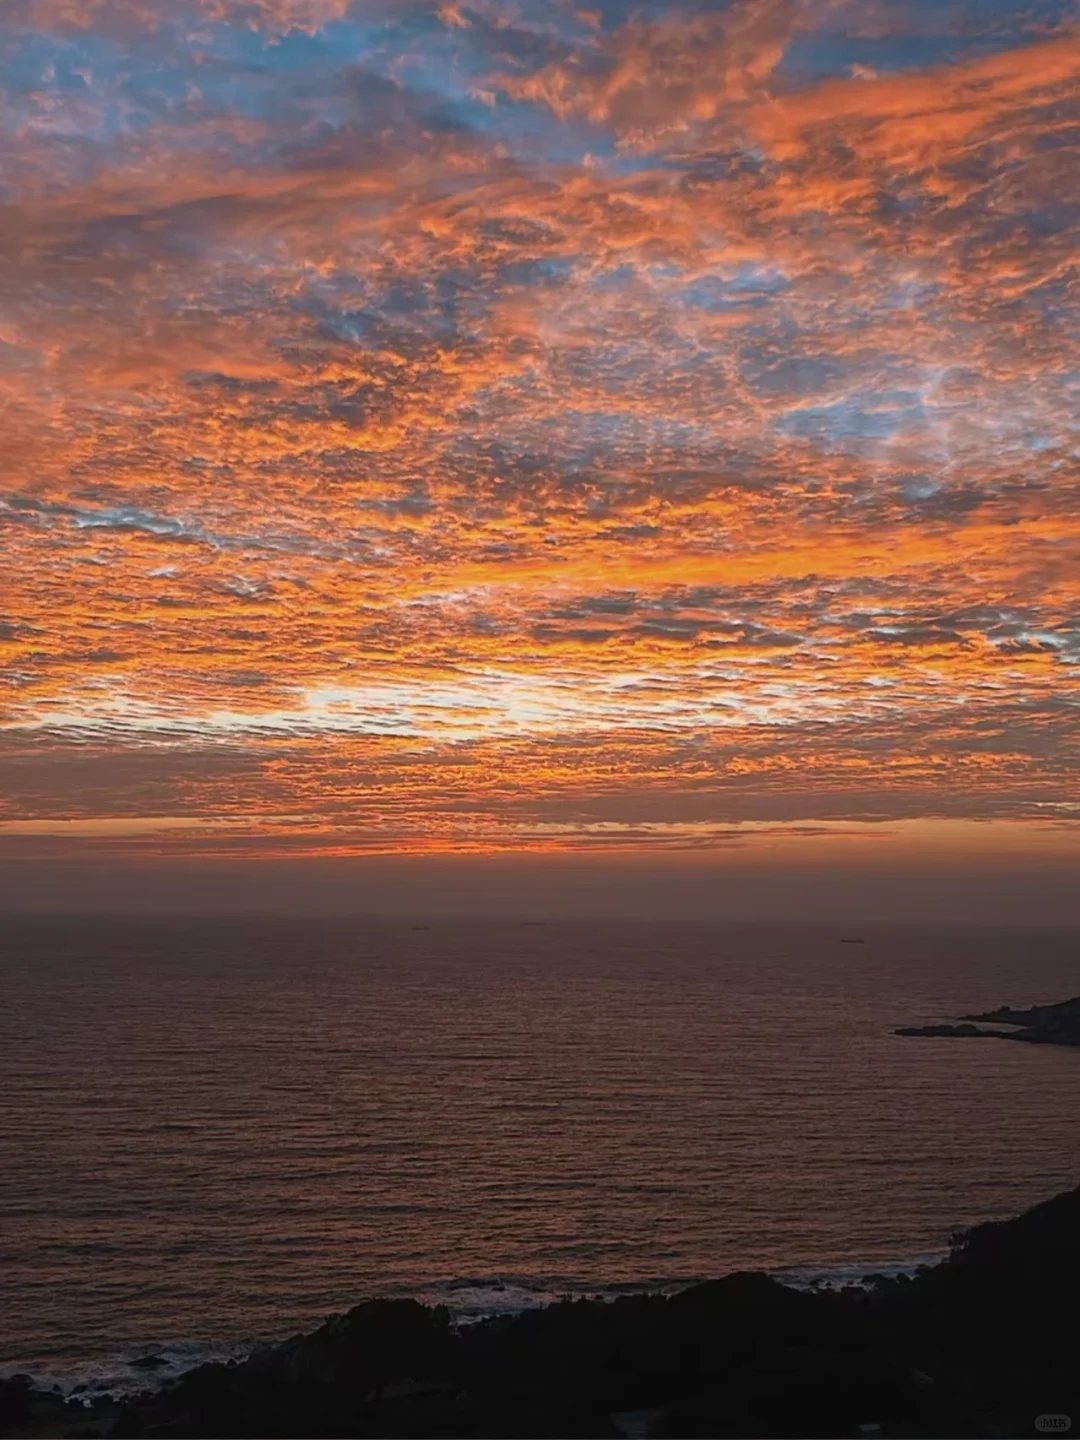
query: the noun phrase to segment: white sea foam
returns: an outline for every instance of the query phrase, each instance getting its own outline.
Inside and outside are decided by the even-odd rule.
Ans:
[[[239,1363],[266,1341],[247,1340],[232,1342],[169,1341],[141,1346],[123,1355],[57,1372],[17,1366],[0,1367],[0,1378],[22,1370],[31,1374],[35,1387],[90,1401],[108,1395],[117,1400],[152,1391],[205,1363]],[[569,1298],[612,1302],[622,1296],[646,1294],[672,1295],[701,1282],[693,1279],[659,1280],[648,1285],[620,1284],[601,1286],[531,1282],[514,1277],[473,1277],[435,1283],[409,1296],[422,1304],[448,1308],[454,1327],[541,1309]],[[775,1280],[796,1289],[837,1288],[866,1284],[873,1274],[891,1278],[913,1274],[922,1267],[940,1263],[945,1253],[937,1252],[886,1262],[851,1263],[829,1267],[792,1267],[771,1272]]]
[[[577,1280],[564,1282],[557,1280],[530,1281],[515,1277],[488,1277],[435,1283],[413,1294],[413,1298],[424,1304],[445,1306],[450,1312],[452,1323],[458,1325],[540,1309],[567,1299],[611,1301],[628,1294],[671,1293],[697,1282],[689,1279],[665,1280],[637,1283],[590,1285]]]
[[[922,1268],[939,1264],[946,1258],[948,1252],[938,1251],[897,1260],[854,1262],[827,1267],[816,1266],[792,1267],[771,1271],[773,1278],[785,1285],[799,1289],[837,1289],[868,1284],[871,1277],[882,1276],[890,1279],[914,1275]]]
[[[183,1340],[174,1340],[138,1347],[125,1354],[106,1357],[96,1362],[75,1365],[62,1370],[40,1369],[30,1364],[12,1364],[0,1368],[0,1378],[7,1378],[16,1373],[28,1373],[38,1390],[58,1391],[66,1396],[89,1401],[106,1396],[121,1399],[160,1388],[164,1384],[201,1365],[212,1362],[225,1363],[242,1360],[251,1354],[258,1342],[250,1340],[238,1342],[202,1342]],[[141,1363],[152,1357],[162,1362],[151,1366]]]

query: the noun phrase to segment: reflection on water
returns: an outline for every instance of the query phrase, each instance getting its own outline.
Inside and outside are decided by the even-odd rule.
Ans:
[[[6,922],[1,960],[0,1220],[5,1310],[4,1361],[64,1367],[164,1340],[222,1341],[288,1332],[373,1292],[445,1295],[451,1281],[478,1292],[539,1294],[703,1276],[742,1267],[795,1268],[882,1262],[939,1250],[954,1225],[1007,1214],[1080,1180],[1080,1052],[994,1043],[899,1039],[891,1029],[997,1003],[1057,1000],[1078,989],[1076,933],[861,932],[864,945],[839,944],[848,930],[647,925],[409,923],[408,921]]]

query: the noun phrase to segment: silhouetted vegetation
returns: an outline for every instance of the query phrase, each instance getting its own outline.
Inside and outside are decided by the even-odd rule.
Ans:
[[[581,1300],[454,1330],[447,1312],[406,1301],[367,1301],[309,1334],[261,1350],[240,1365],[209,1364],[130,1404],[90,1410],[34,1394],[16,1380],[0,1388],[0,1422],[6,1435],[109,1435],[117,1437],[698,1436],[1034,1436],[1037,1415],[1062,1412],[1080,1420],[1080,1188],[1006,1221],[956,1234],[949,1259],[914,1275],[840,1290],[795,1291],[760,1273],[734,1274],[672,1296],[628,1296],[609,1303]]]

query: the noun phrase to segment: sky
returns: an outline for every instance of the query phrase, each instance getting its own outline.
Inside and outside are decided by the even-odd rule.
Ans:
[[[709,4],[476,0],[0,0],[0,905],[552,906],[800,914],[824,910],[1080,920],[1080,5],[1064,0],[722,0]]]

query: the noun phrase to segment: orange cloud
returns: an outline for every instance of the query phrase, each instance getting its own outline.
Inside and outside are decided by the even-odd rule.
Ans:
[[[1068,129],[1080,98],[1080,52],[1073,32],[945,34],[937,60],[916,70],[887,48],[902,22],[855,24],[851,7],[748,0],[720,12],[649,20],[462,5],[435,26],[415,7],[301,4],[133,6],[24,6],[15,18],[57,52],[31,84],[11,67],[11,172],[0,229],[3,587],[0,612],[2,819],[9,842],[141,844],[163,852],[726,847],[760,825],[987,823],[1055,837],[1073,823],[1080,616],[1080,472],[1075,445],[1077,248]]]

